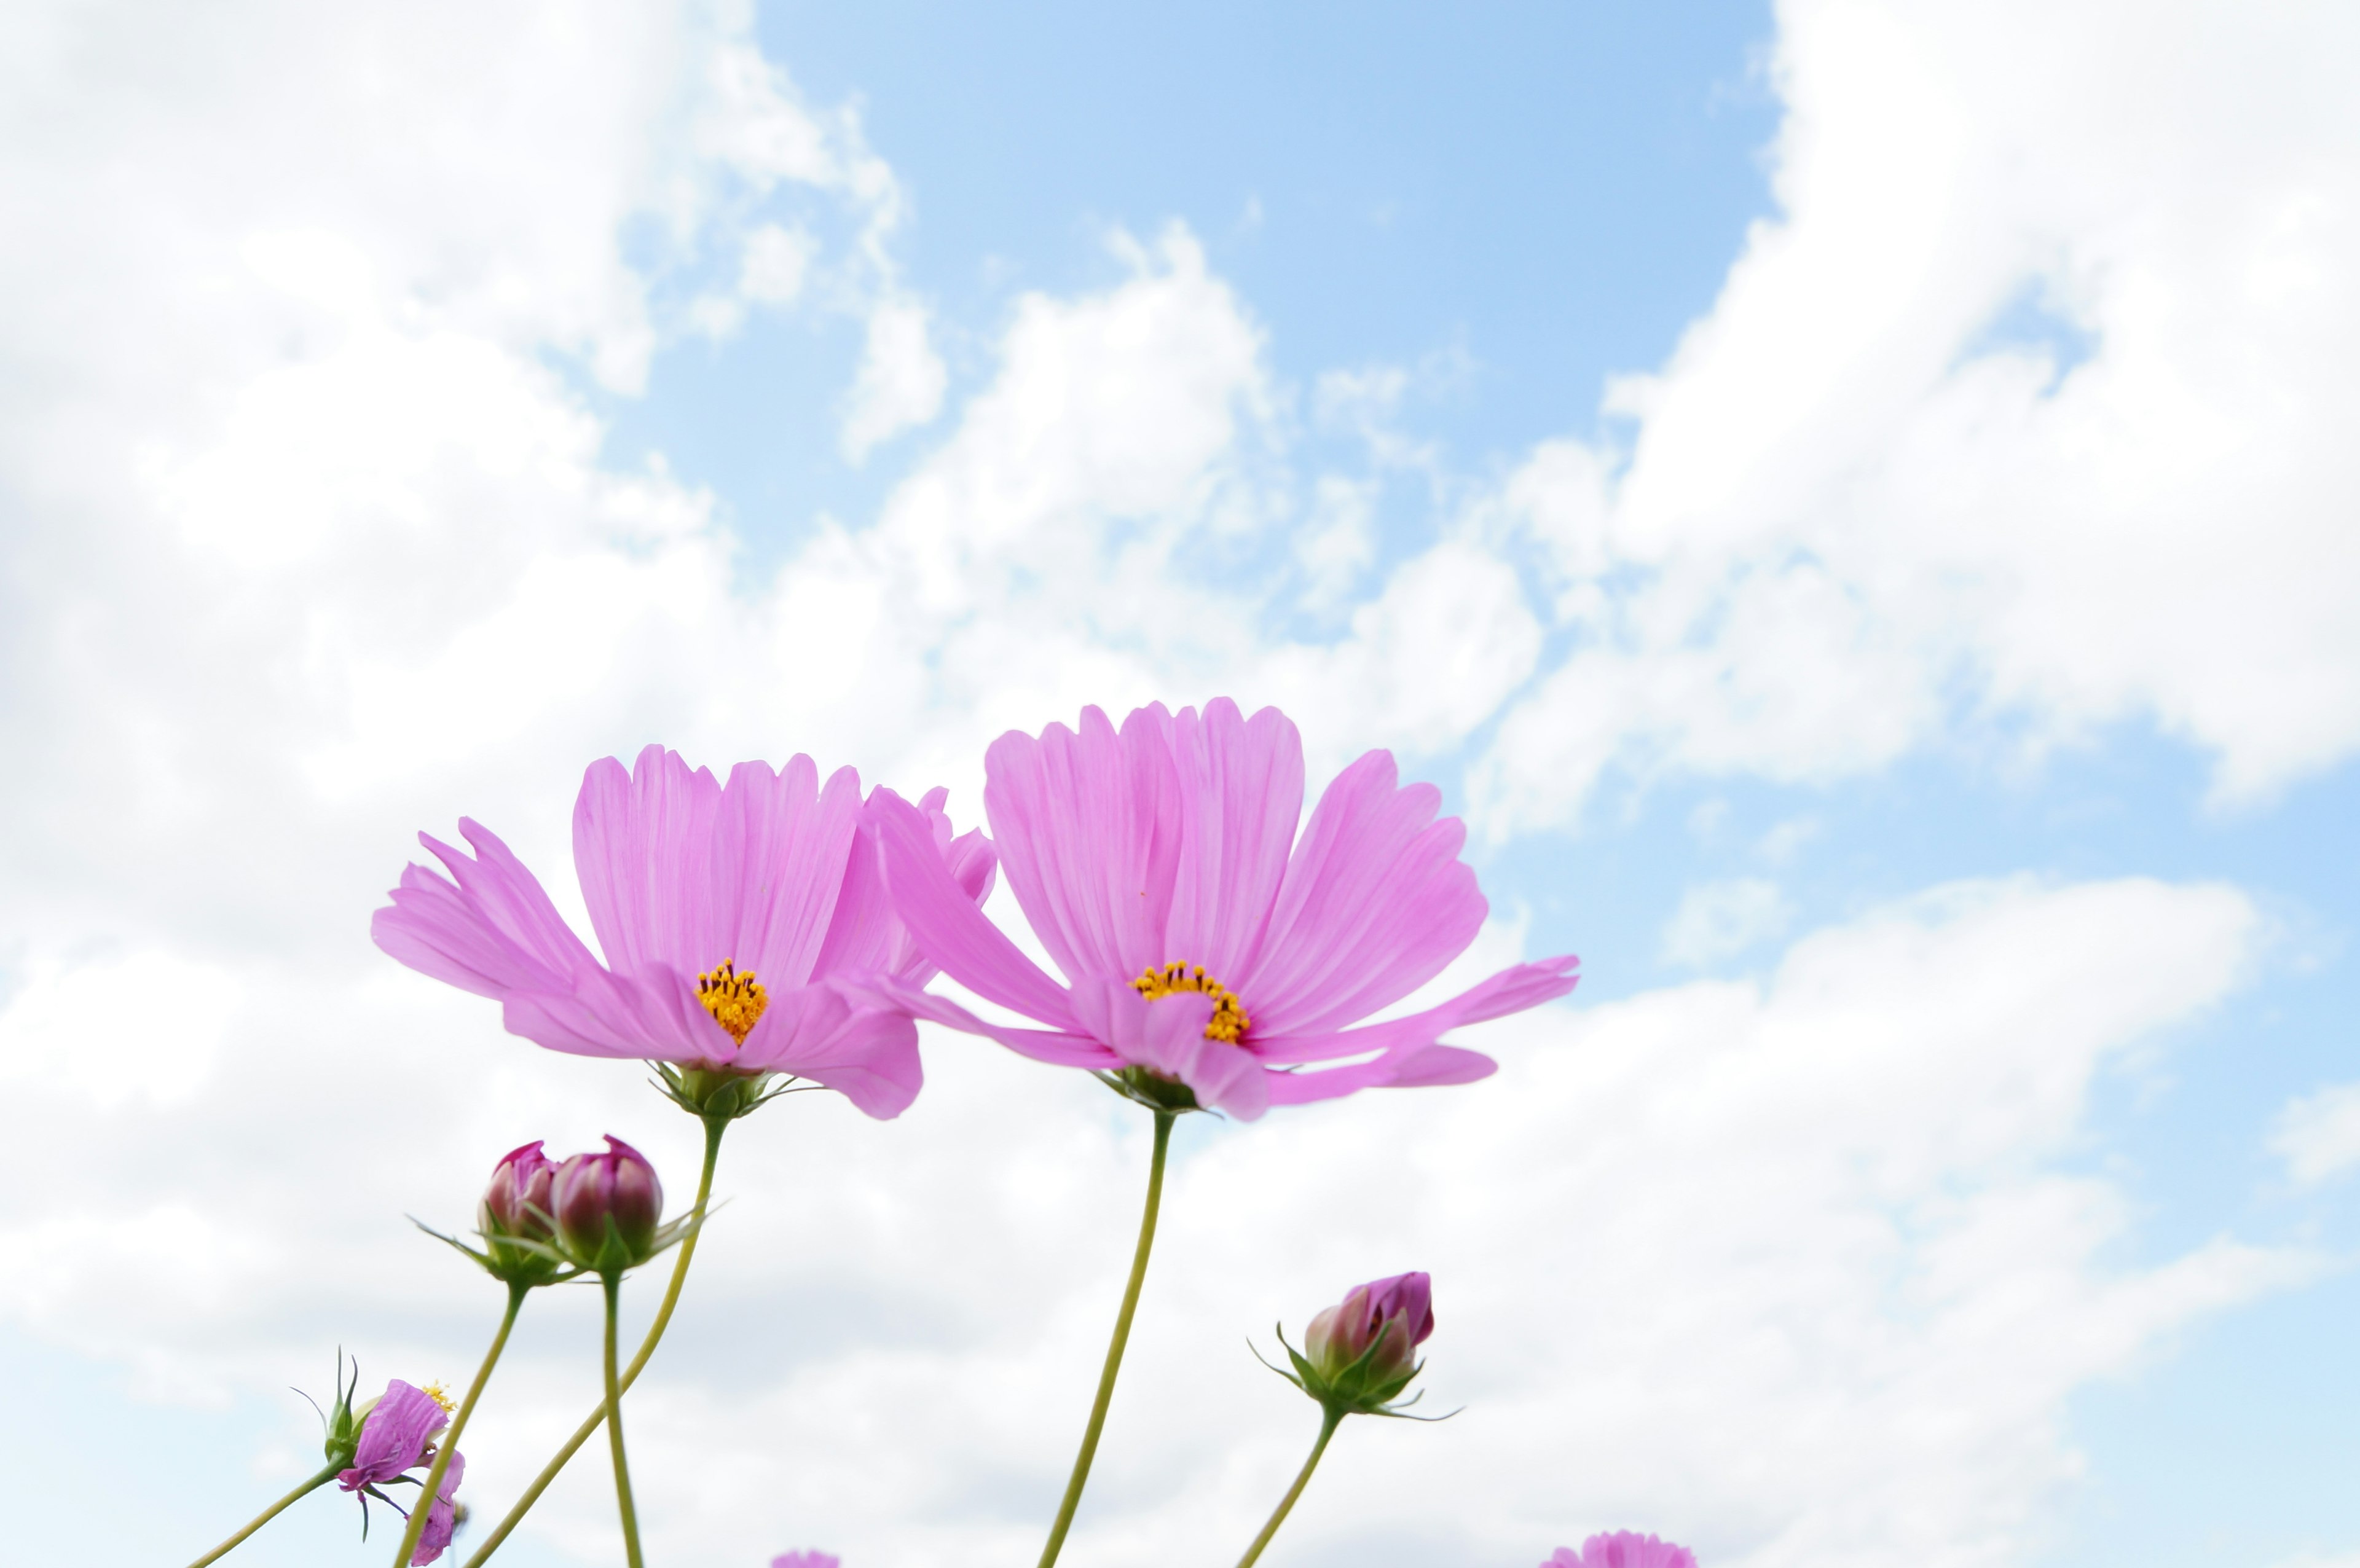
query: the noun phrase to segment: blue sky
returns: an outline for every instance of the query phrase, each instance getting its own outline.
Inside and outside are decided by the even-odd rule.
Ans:
[[[1078,1541],[1109,1564],[1179,1562],[1174,1541],[1253,1522],[1298,1435],[1229,1354],[1238,1333],[1365,1276],[1435,1258],[1467,1424],[1367,1440],[1289,1526],[1297,1562],[1527,1563],[1592,1527],[1661,1530],[1720,1563],[2336,1568],[2360,1563],[2355,1312],[2360,691],[2349,425],[2360,124],[2339,84],[2360,36],[2327,5],[2273,16],[1796,5],[1030,8],[1019,17],[932,5],[406,9],[399,23],[253,5],[152,28],[37,7],[15,52],[49,71],[0,121],[10,186],[56,241],[0,271],[15,435],[0,447],[0,729],[19,758],[0,844],[0,1045],[19,1276],[0,1293],[0,1364],[37,1409],[6,1452],[50,1507],[27,1527],[49,1561],[155,1562],[288,1483],[332,1348],[364,1345],[372,1374],[458,1375],[486,1303],[414,1251],[399,1215],[455,1216],[499,1149],[615,1129],[683,1158],[636,1083],[549,1060],[367,948],[365,918],[420,827],[489,822],[570,901],[563,824],[582,762],[662,738],[703,762],[799,750],[975,803],[983,741],[1101,702],[1278,701],[1305,728],[1315,781],[1372,745],[1443,786],[1495,910],[1470,964],[1579,952],[1574,1003],[1485,1033],[1500,1079],[1183,1138],[1178,1223],[1134,1398]],[[871,1564],[1026,1562],[1131,1202],[1138,1130],[1083,1088],[937,1039],[920,1109],[881,1129],[830,1106],[746,1149],[736,1242],[645,1396],[661,1558],[717,1566],[810,1544]],[[488,1502],[569,1418],[574,1303],[534,1333],[471,1461]],[[611,1556],[599,1492],[582,1478],[503,1559],[551,1566]],[[344,1502],[314,1498],[246,1554],[261,1564],[351,1554]],[[1389,1203],[1306,1240],[1298,1216],[1369,1180]],[[123,1433],[173,1455],[121,1504]]]

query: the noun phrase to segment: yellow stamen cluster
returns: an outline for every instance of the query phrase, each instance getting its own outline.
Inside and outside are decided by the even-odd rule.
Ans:
[[[443,1387],[438,1381],[426,1384],[420,1390],[438,1405],[446,1417],[453,1415],[456,1407]]]
[[[1196,992],[1214,997],[1216,1008],[1204,1031],[1206,1038],[1237,1044],[1251,1022],[1235,995],[1218,982],[1209,977],[1202,967],[1175,963],[1147,971],[1130,984],[1149,1001],[1179,992]]]
[[[699,1000],[726,1031],[741,1045],[768,1006],[768,995],[752,972],[738,973],[731,961],[725,961],[720,966],[698,976]]]

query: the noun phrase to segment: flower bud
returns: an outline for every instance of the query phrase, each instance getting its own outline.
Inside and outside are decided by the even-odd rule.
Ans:
[[[480,1227],[487,1237],[521,1237],[541,1242],[551,1237],[552,1184],[559,1164],[544,1156],[542,1140],[537,1140],[507,1153],[496,1166],[485,1193],[479,1214]]]
[[[662,1199],[661,1184],[651,1165],[637,1150],[608,1134],[606,1153],[574,1155],[556,1170],[552,1181],[551,1204],[559,1248],[583,1268],[608,1274],[643,1262],[656,1251]]]
[[[1306,1330],[1304,1354],[1295,1359],[1306,1390],[1319,1399],[1358,1411],[1373,1411],[1396,1396],[1419,1370],[1415,1350],[1433,1331],[1430,1277],[1423,1272],[1411,1272],[1355,1287],[1341,1302],[1317,1314]]]

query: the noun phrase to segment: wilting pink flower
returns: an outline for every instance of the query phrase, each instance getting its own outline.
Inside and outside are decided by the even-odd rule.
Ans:
[[[840,1561],[838,1557],[814,1550],[785,1552],[773,1558],[770,1568],[839,1568]]]
[[[661,1184],[651,1165],[635,1149],[608,1134],[606,1152],[577,1154],[563,1161],[553,1176],[551,1199],[559,1245],[573,1260],[590,1268],[620,1268],[644,1260],[653,1244],[660,1223],[662,1200]],[[610,1239],[619,1250],[607,1254]]]
[[[629,773],[610,757],[587,768],[574,816],[574,858],[604,965],[561,918],[541,886],[497,837],[467,818],[459,826],[475,855],[421,834],[448,877],[413,862],[371,925],[378,946],[421,973],[502,1002],[508,1030],[560,1051],[666,1062],[740,1073],[787,1072],[840,1091],[871,1116],[891,1117],[911,1104],[922,1081],[913,1025],[886,992],[857,982],[880,980],[913,995],[935,972],[894,917],[863,826],[859,779],[852,768],[838,769],[821,788],[812,759],[797,755],[777,774],[760,761],[738,764],[725,786],[661,746],[647,746]],[[954,839],[938,789],[923,798],[915,815],[942,881],[972,903],[989,891],[994,850],[978,831]]]
[[[1271,1105],[1312,1102],[1371,1087],[1463,1083],[1493,1072],[1490,1058],[1437,1042],[1448,1029],[1528,1008],[1571,990],[1576,959],[1558,957],[1506,969],[1442,1005],[1397,1020],[1348,1028],[1418,989],[1470,945],[1488,911],[1471,870],[1458,858],[1465,833],[1430,784],[1400,785],[1390,753],[1370,751],[1332,781],[1297,837],[1304,794],[1302,746],[1295,725],[1274,708],[1245,720],[1228,699],[1174,715],[1159,704],[1132,712],[1119,734],[1100,709],[1086,708],[1078,734],[1054,724],[1037,737],[1011,731],[988,750],[986,806],[1000,857],[1024,914],[1067,982],[1060,985],[986,919],[944,864],[925,813],[881,789],[870,800],[894,904],[919,947],[946,973],[985,998],[1049,1026],[1043,1030],[1001,1028],[937,997],[904,995],[912,1010],[1047,1062],[1100,1069],[1137,1066],[1189,1086],[1198,1102],[1251,1120]],[[1316,1072],[1302,1068],[1350,1056],[1369,1059]]]
[[[338,1474],[339,1486],[347,1492],[388,1483],[432,1456],[432,1439],[449,1423],[450,1409],[430,1392],[396,1378],[363,1415],[352,1465]]]
[[[1412,1367],[1416,1348],[1434,1332],[1430,1276],[1415,1271],[1358,1286],[1338,1305],[1327,1308],[1315,1316],[1305,1330],[1305,1356],[1328,1377],[1340,1374],[1382,1340],[1382,1345],[1367,1370],[1371,1380],[1389,1379]]]
[[[428,1518],[411,1559],[413,1568],[436,1561],[449,1546],[456,1530],[457,1517],[455,1496],[465,1465],[464,1454],[454,1452],[439,1486],[436,1496],[428,1506]]]
[[[1653,1535],[1620,1531],[1589,1537],[1579,1554],[1569,1548],[1560,1548],[1539,1568],[1698,1568],[1697,1559],[1690,1550],[1666,1542]]]

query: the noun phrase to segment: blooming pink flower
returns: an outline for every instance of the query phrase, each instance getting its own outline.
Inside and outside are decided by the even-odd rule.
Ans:
[[[1623,1531],[1589,1537],[1579,1554],[1569,1548],[1560,1548],[1539,1568],[1698,1568],[1697,1559],[1691,1551],[1660,1540],[1657,1536]]]
[[[1302,748],[1295,725],[1274,708],[1245,719],[1226,698],[1175,715],[1159,704],[1132,712],[1119,734],[1100,709],[1086,708],[1078,733],[1053,724],[1039,737],[1011,731],[988,750],[986,808],[1010,882],[1030,923],[1067,982],[1060,985],[991,924],[944,866],[924,812],[880,789],[869,802],[895,906],[919,947],[951,976],[987,999],[1048,1026],[1045,1030],[1000,1027],[936,996],[904,995],[911,1010],[1047,1062],[1108,1070],[1136,1066],[1187,1085],[1198,1102],[1251,1120],[1270,1105],[1312,1102],[1371,1087],[1466,1083],[1494,1071],[1490,1058],[1437,1042],[1447,1029],[1525,1009],[1570,991],[1577,960],[1567,956],[1511,967],[1439,1006],[1404,1018],[1349,1029],[1427,983],[1472,942],[1489,909],[1459,852],[1465,834],[1431,784],[1400,785],[1390,752],[1370,751],[1332,781],[1297,838],[1304,792]],[[1312,1072],[1306,1066],[1355,1057],[1366,1059]]]
[[[840,1560],[836,1556],[816,1551],[797,1551],[781,1554],[773,1558],[770,1568],[840,1568]]]
[[[894,916],[867,838],[858,773],[842,768],[821,787],[812,759],[797,755],[777,774],[760,761],[738,764],[725,786],[676,754],[650,745],[628,773],[612,757],[587,768],[574,816],[574,858],[604,965],[558,914],[542,887],[497,837],[470,820],[459,825],[475,855],[421,834],[448,877],[413,862],[371,926],[377,944],[410,968],[502,1003],[508,1029],[552,1049],[589,1055],[638,1058],[743,1073],[788,1072],[839,1091],[871,1116],[892,1117],[912,1102],[922,1082],[913,1026],[903,1009],[865,981],[880,979],[913,995],[935,972]],[[987,895],[994,874],[994,850],[978,831],[954,839],[938,789],[924,797],[915,813],[942,881],[972,902]]]

